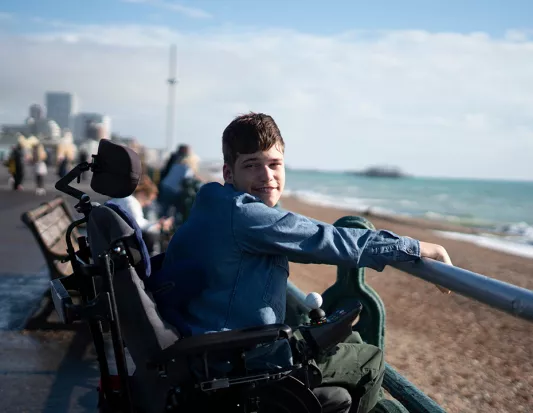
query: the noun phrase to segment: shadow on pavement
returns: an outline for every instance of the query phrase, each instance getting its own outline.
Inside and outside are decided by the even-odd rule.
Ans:
[[[71,342],[58,368],[42,413],[64,413],[71,412],[73,408],[78,412],[89,412],[93,413],[97,411],[97,393],[94,378],[98,379],[99,375],[98,371],[95,367],[95,361],[92,357],[90,358],[85,357],[88,348],[92,348],[92,338],[86,325],[81,325]],[[79,395],[79,389],[86,389],[83,395]]]
[[[79,325],[77,330],[64,332],[54,331],[0,331],[0,409],[2,413],[20,412],[31,413],[35,412],[58,413],[95,413],[97,409],[97,388],[99,376],[91,338],[87,326]]]

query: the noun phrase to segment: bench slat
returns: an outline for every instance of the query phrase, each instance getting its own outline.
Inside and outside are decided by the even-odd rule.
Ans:
[[[72,274],[72,266],[70,262],[62,263],[56,256],[67,257],[66,232],[69,225],[73,222],[73,218],[63,197],[57,197],[51,201],[23,214],[22,219],[25,224],[31,229],[34,236],[38,241],[40,247],[46,259],[52,279]],[[74,248],[77,249],[78,245],[77,239],[80,235],[79,230],[75,229],[72,233],[71,238]]]
[[[35,228],[40,235],[43,241],[47,246],[52,247],[57,242],[60,237],[64,236],[68,227],[72,221],[63,208],[59,206],[54,209],[47,215],[41,217],[34,221]]]

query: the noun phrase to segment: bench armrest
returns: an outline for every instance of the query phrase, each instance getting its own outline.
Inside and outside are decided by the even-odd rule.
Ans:
[[[66,324],[70,324],[78,319],[78,315],[76,311],[71,297],[67,290],[62,283],[61,279],[57,279],[50,281],[51,293],[54,306],[58,314],[59,319],[62,323]]]
[[[61,254],[48,250],[47,253],[52,259],[59,260],[63,260],[69,258],[69,256],[66,250],[64,254]]]
[[[172,359],[223,351],[249,349],[259,344],[268,343],[281,339],[289,339],[292,335],[292,329],[288,326],[284,324],[273,324],[268,325],[236,330],[211,333],[182,338],[171,346],[162,351],[159,355],[149,362],[149,366],[168,363]]]
[[[68,290],[71,289],[78,293],[76,276],[73,275],[54,279],[50,281],[50,290],[52,299],[60,321],[65,324],[71,324],[76,321],[101,320],[111,318],[111,311],[110,296],[108,292],[102,291],[93,299],[83,304],[74,304],[72,297]]]

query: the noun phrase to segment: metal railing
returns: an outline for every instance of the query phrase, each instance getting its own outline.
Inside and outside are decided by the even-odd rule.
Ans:
[[[432,283],[445,287],[452,291],[523,319],[533,321],[533,291],[460,268],[429,259],[424,258],[414,262],[396,263],[390,265],[395,268]]]
[[[457,267],[433,260],[424,258],[414,262],[396,263],[390,265],[395,268],[424,280],[447,288],[455,293],[465,296],[492,307],[529,321],[533,321],[533,291],[523,288]],[[391,366],[387,364],[383,387],[411,413],[442,413],[446,412],[439,405],[411,383]],[[289,282],[288,294],[297,299],[303,309],[307,307],[304,302],[306,296],[293,284]]]

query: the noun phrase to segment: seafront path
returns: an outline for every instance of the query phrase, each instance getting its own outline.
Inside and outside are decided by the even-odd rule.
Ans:
[[[12,191],[8,184],[7,168],[0,165],[0,413],[24,412],[65,413],[96,412],[98,372],[90,336],[85,325],[81,324],[66,330],[23,329],[28,318],[39,306],[42,295],[48,285],[49,277],[43,256],[33,236],[20,219],[22,213],[61,194],[53,187],[57,177],[52,169],[46,179],[47,195],[36,196],[32,168],[28,167],[23,191]],[[77,201],[65,194],[65,199],[73,206]],[[77,187],[88,189],[90,185],[86,182]]]

